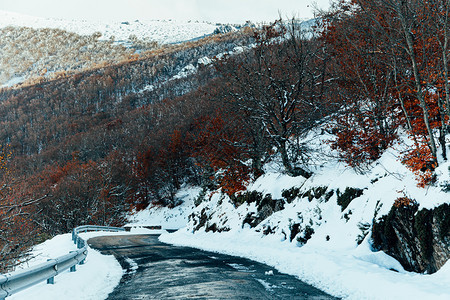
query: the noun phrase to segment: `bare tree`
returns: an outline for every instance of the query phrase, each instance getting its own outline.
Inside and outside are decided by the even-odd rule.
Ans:
[[[295,144],[294,138],[305,134],[314,127],[318,125],[333,106],[327,106],[327,100],[324,96],[326,81],[327,60],[323,52],[319,40],[312,36],[305,33],[293,19],[290,25],[279,21],[255,33],[256,46],[240,55],[229,57],[220,63],[218,68],[229,82],[231,89],[230,100],[242,113],[243,117],[249,118],[254,124],[255,136],[268,141],[269,147],[275,147],[281,157],[283,165],[287,172],[294,175],[310,176],[309,172],[304,168],[297,166],[293,157],[298,157],[304,155],[302,147]]]
[[[430,118],[430,108],[426,98],[426,92],[431,83],[430,79],[427,75],[426,69],[428,65],[433,59],[433,54],[428,52],[425,48],[420,45],[429,33],[420,22],[420,18],[427,9],[425,2],[420,0],[409,1],[401,0],[378,0],[374,1],[358,0],[356,2],[361,10],[373,19],[375,25],[379,27],[392,43],[392,47],[399,47],[404,50],[409,61],[410,70],[414,80],[414,93],[420,105],[427,134],[427,143],[430,149],[433,160],[433,164],[437,164],[436,158],[437,152],[437,148]],[[392,17],[393,21],[387,26],[380,21],[380,14],[384,15],[383,21]]]

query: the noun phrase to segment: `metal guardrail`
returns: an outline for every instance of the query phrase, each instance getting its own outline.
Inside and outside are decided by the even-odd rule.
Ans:
[[[10,273],[4,274],[0,274],[0,300],[5,300],[5,298],[20,291],[38,283],[47,280],[47,284],[54,284],[54,277],[68,269],[72,272],[76,272],[76,264],[83,265],[88,252],[87,250],[86,241],[77,235],[82,232],[95,231],[125,231],[124,228],[88,225],[75,228],[72,232],[72,239],[77,246],[78,250],[69,252],[68,254],[61,256],[55,259],[51,259],[44,263],[35,266],[31,268]]]
[[[85,241],[78,236],[78,233],[86,232],[91,231],[108,231],[112,232],[125,231],[125,229],[124,228],[116,227],[102,226],[90,225],[86,225],[84,226],[80,226],[73,229],[72,234],[72,239],[79,249],[85,247],[86,244]]]

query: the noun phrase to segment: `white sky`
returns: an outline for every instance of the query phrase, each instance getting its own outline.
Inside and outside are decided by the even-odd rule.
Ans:
[[[292,17],[309,18],[313,17],[312,8],[315,2],[321,8],[329,7],[329,0],[0,0],[0,10],[12,11],[33,16],[70,19],[131,21],[137,19],[166,19],[193,20],[229,23],[241,23],[247,20],[256,21],[274,21],[278,16],[280,11],[283,17]]]

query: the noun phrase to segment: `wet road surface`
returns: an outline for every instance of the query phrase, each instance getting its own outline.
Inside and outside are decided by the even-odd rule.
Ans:
[[[91,247],[99,250],[104,254],[114,254],[126,272],[120,283],[107,299],[224,299],[317,299],[337,299],[291,276],[280,273],[269,266],[243,258],[202,251],[194,248],[173,246],[161,243],[156,235],[129,235],[125,236],[96,237],[91,239],[87,242]]]

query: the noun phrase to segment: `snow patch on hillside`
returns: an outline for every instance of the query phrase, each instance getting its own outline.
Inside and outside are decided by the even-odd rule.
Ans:
[[[175,195],[176,199],[182,203],[174,208],[162,207],[155,206],[148,209],[137,212],[132,212],[128,218],[128,219],[131,224],[153,225],[160,225],[164,229],[177,229],[185,227],[188,222],[188,218],[194,209],[195,208],[194,201],[198,196],[201,190],[199,187],[184,187]]]
[[[163,44],[177,43],[190,40],[196,39],[213,33],[218,26],[210,23],[204,22],[165,20],[125,20],[122,22],[96,22],[80,20],[69,20],[34,17],[0,10],[0,28],[11,26],[21,26],[35,28],[55,28],[64,30],[82,35],[91,35],[96,32],[102,33],[101,39],[108,40],[114,36],[116,41],[122,41],[124,42],[129,40],[130,35],[134,35],[141,40],[151,40]]]

